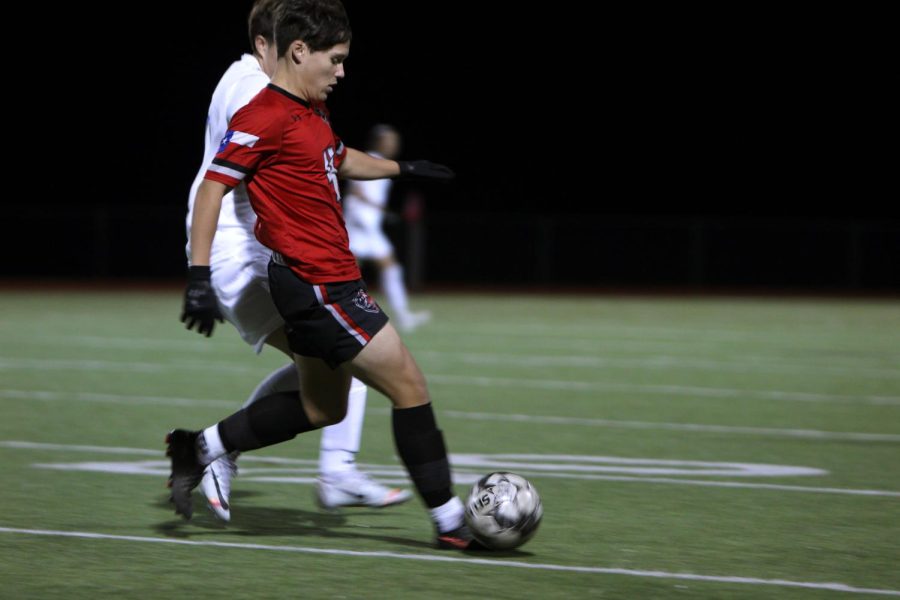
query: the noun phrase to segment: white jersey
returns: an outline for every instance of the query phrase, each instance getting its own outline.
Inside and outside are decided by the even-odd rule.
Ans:
[[[257,58],[249,54],[244,54],[241,59],[233,63],[224,74],[214,91],[209,108],[206,127],[204,159],[190,190],[187,219],[188,251],[189,255],[192,214],[197,191],[228,129],[229,123],[234,114],[262,90],[269,82],[269,78],[262,69]],[[241,184],[232,191],[224,196],[218,222],[217,232],[221,233],[227,230],[241,229],[252,238],[256,215],[251,207],[245,186]]]
[[[260,352],[266,340],[271,333],[282,327],[284,323],[272,301],[268,286],[267,267],[272,252],[257,241],[253,232],[257,217],[250,204],[245,186],[241,184],[223,197],[216,233],[211,250],[211,279],[223,317],[235,326],[244,340]],[[233,116],[268,84],[269,79],[254,56],[246,54],[228,68],[214,91],[209,108],[206,127],[204,159],[190,191],[187,220],[187,254],[190,258],[190,230],[196,193],[228,129],[229,123]]]
[[[378,179],[365,181],[353,181],[348,192],[343,199],[344,219],[348,229],[360,229],[372,231],[380,230],[384,214],[389,197],[392,184],[392,179]],[[375,158],[383,158],[380,154],[373,152],[368,153]]]

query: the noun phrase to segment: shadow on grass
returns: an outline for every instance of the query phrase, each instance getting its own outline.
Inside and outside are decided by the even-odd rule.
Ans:
[[[195,494],[194,503],[194,515],[190,522],[179,517],[153,526],[157,532],[168,537],[182,539],[201,537],[208,539],[210,535],[220,535],[255,537],[278,536],[314,537],[328,539],[355,540],[372,540],[415,549],[435,549],[432,540],[412,539],[380,533],[373,530],[384,532],[397,527],[370,527],[371,532],[364,531],[358,526],[347,526],[347,514],[369,518],[385,516],[384,510],[354,508],[344,512],[330,512],[279,507],[275,508],[243,506],[233,512],[232,521],[225,523],[214,517],[206,508],[202,497]],[[479,550],[462,552],[465,556],[476,558],[530,558],[533,553],[516,550],[497,551]],[[235,491],[231,498],[240,506],[240,500],[261,494],[250,491]],[[162,497],[153,505],[171,511],[175,511],[167,497]]]
[[[428,542],[378,533],[361,531],[359,527],[347,528],[346,514],[342,512],[329,512],[279,507],[275,508],[244,506],[234,510],[231,521],[227,523],[220,521],[205,509],[205,504],[199,495],[194,496],[194,517],[189,521],[178,517],[158,524],[153,527],[159,533],[171,538],[188,539],[199,536],[206,538],[210,535],[226,534],[230,536],[245,536],[250,537],[281,536],[311,537],[338,539],[376,540],[416,548],[428,548],[432,546]],[[353,516],[378,517],[385,513],[375,510],[353,509]],[[167,497],[161,497],[153,506],[175,512]],[[232,497],[237,507],[240,499],[256,494],[252,492],[236,492]],[[373,530],[387,531],[396,527],[372,527]]]

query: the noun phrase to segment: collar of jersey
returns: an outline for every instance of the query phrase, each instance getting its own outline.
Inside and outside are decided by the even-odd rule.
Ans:
[[[272,90],[283,95],[288,98],[302,105],[307,108],[311,108],[311,104],[307,101],[301,98],[274,84],[270,83],[266,86]]]

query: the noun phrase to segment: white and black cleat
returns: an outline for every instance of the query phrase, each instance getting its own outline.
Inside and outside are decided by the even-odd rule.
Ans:
[[[389,487],[377,482],[369,475],[354,469],[345,473],[331,475],[327,474],[319,477],[316,482],[315,489],[316,501],[321,508],[328,510],[334,510],[344,507],[363,507],[382,508],[403,503],[412,498],[412,494],[407,490]]]

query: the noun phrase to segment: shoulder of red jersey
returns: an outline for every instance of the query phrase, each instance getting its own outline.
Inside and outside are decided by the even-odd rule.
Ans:
[[[281,144],[286,120],[290,119],[290,111],[285,104],[272,94],[266,93],[269,88],[265,88],[250,101],[236,112],[229,124],[229,128],[220,143],[216,155],[204,178],[220,182],[232,187],[238,185],[247,175],[251,174],[264,157],[277,151]]]

